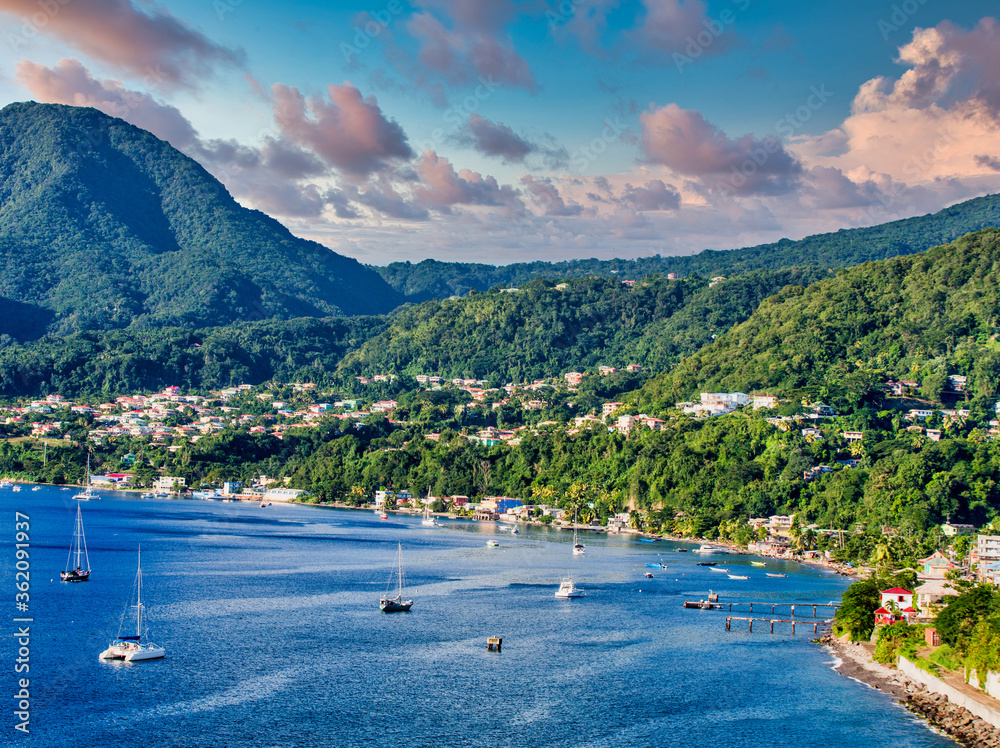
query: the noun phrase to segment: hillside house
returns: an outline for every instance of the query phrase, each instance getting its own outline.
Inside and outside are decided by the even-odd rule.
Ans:
[[[880,599],[881,607],[875,611],[876,625],[888,625],[898,621],[905,620],[909,622],[917,616],[917,612],[913,607],[914,593],[899,587],[880,591]]]
[[[932,555],[919,561],[917,571],[918,579],[922,581],[933,580],[931,579],[944,580],[947,572],[959,567],[939,551],[935,551]]]
[[[623,403],[619,402],[607,402],[602,405],[602,417],[606,418],[623,405]]]
[[[753,397],[752,404],[752,408],[755,410],[763,408],[767,408],[772,409],[777,407],[778,403],[778,397],[771,395],[758,395]]]
[[[942,579],[932,579],[918,586],[915,591],[916,595],[918,608],[922,611],[930,611],[932,608],[943,605],[944,599],[948,597],[955,597],[959,594],[950,584]]]
[[[957,535],[972,535],[975,531],[975,526],[970,524],[962,524],[947,522],[941,526],[942,535],[943,534],[947,537],[953,537]]]

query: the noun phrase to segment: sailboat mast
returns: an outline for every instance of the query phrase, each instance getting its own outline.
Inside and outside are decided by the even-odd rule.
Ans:
[[[141,641],[142,628],[142,614],[141,591],[142,584],[141,567],[141,545],[139,548],[139,554],[137,574],[137,625],[136,636],[139,637],[139,641]]]
[[[398,550],[398,589],[399,599],[402,600],[402,578],[401,555],[401,543],[399,543]]]
[[[82,515],[80,506],[78,503],[78,515],[76,520],[75,535],[76,562],[74,568],[79,569],[80,568],[80,549],[82,530]]]

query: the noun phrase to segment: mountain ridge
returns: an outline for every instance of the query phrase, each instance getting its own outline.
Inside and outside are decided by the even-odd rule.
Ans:
[[[254,320],[388,312],[403,300],[374,271],[317,243],[295,237],[282,224],[259,211],[243,208],[204,167],[146,131],[90,108],[28,102],[7,105],[0,112],[0,300],[28,305],[36,318],[25,320],[25,313],[1,331],[21,339],[39,328],[58,333],[139,326],[207,326]]]

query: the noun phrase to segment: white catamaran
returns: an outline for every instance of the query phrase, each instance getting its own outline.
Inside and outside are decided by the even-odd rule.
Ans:
[[[388,613],[393,612],[408,612],[412,606],[413,600],[403,600],[403,576],[401,562],[401,542],[398,548],[396,567],[390,575],[386,592],[380,599],[380,609],[384,612]],[[389,597],[389,591],[392,585],[393,575],[398,579],[397,595],[394,597]]]
[[[89,580],[90,573],[89,556],[87,552],[82,519],[81,507],[77,505],[77,515],[74,526],[74,530],[66,565],[67,569],[60,573],[61,580],[69,582],[81,582]]]
[[[149,641],[148,627],[142,596],[141,549],[140,547],[137,573],[133,587],[136,601],[134,606],[128,605],[123,613],[119,628],[118,636],[100,656],[100,659],[131,661],[162,658],[166,655],[164,648]],[[135,635],[123,635],[127,614],[130,607],[134,607],[136,611]]]

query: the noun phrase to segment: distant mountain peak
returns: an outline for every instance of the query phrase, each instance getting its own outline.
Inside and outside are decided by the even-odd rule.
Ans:
[[[133,325],[220,325],[254,319],[384,313],[399,304],[402,298],[374,271],[317,243],[294,237],[283,225],[262,213],[239,206],[223,185],[196,162],[147,131],[91,108],[20,101],[0,109],[0,300],[18,301],[21,312],[3,330],[22,338],[41,328],[56,332],[118,328]]]

